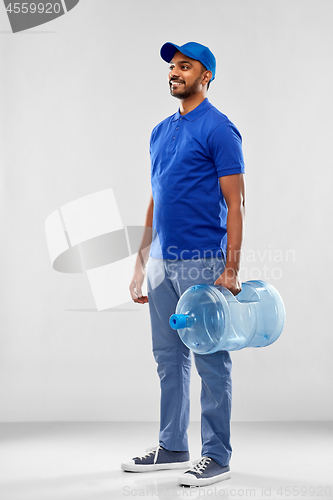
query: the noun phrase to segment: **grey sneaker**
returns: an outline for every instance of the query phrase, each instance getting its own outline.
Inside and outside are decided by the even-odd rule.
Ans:
[[[179,485],[199,486],[203,486],[212,484],[219,481],[225,480],[230,478],[230,466],[222,466],[217,463],[214,459],[207,457],[202,457],[200,461],[190,469],[180,476],[179,481]]]
[[[167,450],[158,445],[157,447],[146,450],[148,453],[141,457],[135,457],[130,461],[121,464],[122,470],[130,472],[147,472],[159,470],[176,469],[188,468],[191,464],[189,460],[189,451],[184,451],[176,452]]]

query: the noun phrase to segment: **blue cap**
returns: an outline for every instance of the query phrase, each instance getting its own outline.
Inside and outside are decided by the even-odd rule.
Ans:
[[[212,76],[211,81],[215,80],[216,64],[216,60],[213,54],[209,48],[196,42],[189,42],[181,46],[168,42],[167,41],[162,47],[160,52],[162,59],[169,63],[172,59],[175,53],[179,51],[185,55],[193,59],[201,62],[206,69],[212,71]]]
[[[188,315],[182,314],[174,314],[170,316],[169,323],[172,329],[176,330],[186,328]]]

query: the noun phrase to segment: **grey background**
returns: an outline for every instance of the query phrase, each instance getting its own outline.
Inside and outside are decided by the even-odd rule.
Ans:
[[[159,385],[151,349],[148,307],[131,303],[97,314],[85,275],[56,273],[50,265],[43,226],[48,215],[65,203],[112,186],[125,225],[142,225],[150,193],[148,141],[152,127],[177,110],[178,104],[168,93],[167,66],[159,57],[159,48],[166,40],[181,44],[193,39],[209,46],[217,56],[217,76],[208,93],[209,100],[232,120],[242,133],[247,176],[247,217],[242,276],[246,279],[264,278],[278,288],[286,304],[287,320],[284,332],[277,343],[265,349],[247,349],[232,354],[234,389],[233,420],[328,420],[333,418],[331,351],[333,347],[331,319],[331,208],[329,198],[332,180],[332,37],[333,5],[331,1],[211,0],[205,4],[196,0],[140,1],[82,0],[70,13],[28,32],[12,34],[4,8],[0,8],[1,92],[1,260],[0,421],[85,420],[158,420],[159,410]],[[199,419],[199,380],[193,368],[192,420]],[[282,262],[273,259],[278,251]]]

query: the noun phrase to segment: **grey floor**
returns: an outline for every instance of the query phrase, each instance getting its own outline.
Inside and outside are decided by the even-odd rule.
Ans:
[[[333,422],[287,422],[245,423],[236,422],[232,424],[233,459],[231,463],[232,479],[211,486],[195,488],[177,486],[178,471],[168,471],[148,473],[127,473],[120,470],[120,462],[138,454],[144,454],[146,448],[157,444],[158,427],[156,423],[115,423],[104,422],[98,423],[0,423],[0,500],[53,499],[106,500],[128,498],[208,498],[268,500],[301,499],[324,500],[333,499]],[[200,423],[191,423],[189,432],[192,460],[200,457]]]

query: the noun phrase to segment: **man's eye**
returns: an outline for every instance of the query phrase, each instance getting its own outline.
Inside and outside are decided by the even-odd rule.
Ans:
[[[171,66],[169,67],[170,71],[174,69],[174,66]]]
[[[189,69],[189,67],[185,65],[181,67],[183,68],[181,69]]]

